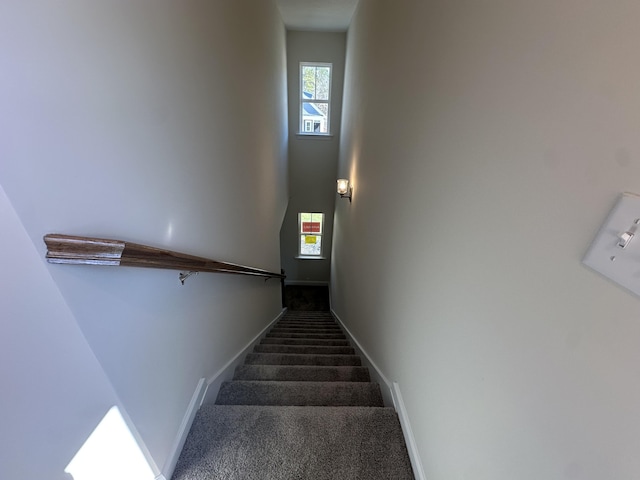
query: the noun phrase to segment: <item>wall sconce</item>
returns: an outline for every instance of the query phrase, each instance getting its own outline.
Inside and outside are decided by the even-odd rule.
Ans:
[[[337,192],[341,198],[348,198],[351,203],[352,199],[353,187],[349,185],[349,179],[337,179]]]

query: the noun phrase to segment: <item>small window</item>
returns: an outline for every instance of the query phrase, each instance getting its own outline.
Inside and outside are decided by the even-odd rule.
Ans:
[[[299,234],[300,238],[299,247],[299,256],[304,257],[320,257],[322,254],[322,243],[324,216],[324,213],[299,213]]]
[[[305,120],[304,123],[304,131],[305,133],[314,131],[314,122],[311,120]]]
[[[301,62],[300,67],[300,122],[299,133],[310,133],[320,135],[328,135],[330,132],[330,110],[331,76],[332,64],[322,63],[311,63]]]

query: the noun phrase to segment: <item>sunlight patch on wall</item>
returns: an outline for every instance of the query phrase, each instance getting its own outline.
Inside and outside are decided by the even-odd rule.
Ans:
[[[74,480],[111,480],[115,479],[124,480],[153,480],[155,477],[149,465],[121,415],[117,406],[113,406],[107,413],[65,469],[65,472],[71,474]]]

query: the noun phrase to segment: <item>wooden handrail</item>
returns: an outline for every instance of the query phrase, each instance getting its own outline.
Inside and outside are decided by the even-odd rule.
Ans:
[[[270,278],[285,278],[285,274],[230,263],[217,261],[139,244],[118,240],[73,236],[58,234],[48,234],[43,237],[48,249],[46,256],[49,263],[62,264],[107,265],[183,270],[198,272],[213,272],[256,276]]]

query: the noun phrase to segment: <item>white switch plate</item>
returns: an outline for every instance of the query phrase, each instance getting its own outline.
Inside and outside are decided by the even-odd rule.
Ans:
[[[636,220],[640,219],[640,196],[630,193],[624,193],[611,211],[583,259],[583,263],[636,295],[640,296],[640,230],[636,233],[634,227]],[[629,231],[634,232],[634,236],[624,249],[619,246],[620,235]]]

